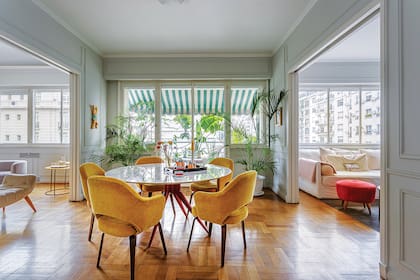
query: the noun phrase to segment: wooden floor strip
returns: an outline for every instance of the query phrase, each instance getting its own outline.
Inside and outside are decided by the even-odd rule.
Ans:
[[[240,224],[228,226],[226,249],[225,267],[220,269],[221,234],[219,226],[215,225],[210,239],[200,227],[195,228],[189,253],[185,252],[192,223],[191,214],[187,220],[178,207],[175,218],[169,202],[166,206],[162,224],[169,255],[164,255],[159,238],[155,238],[151,248],[145,250],[151,233],[151,228],[137,237],[136,260],[136,279],[335,279],[380,279],[378,271],[379,249],[379,233],[339,211],[302,192],[299,204],[286,204],[274,194],[267,190],[265,195],[254,199],[249,208],[249,216],[246,221],[247,249],[243,250],[243,245]],[[67,195],[48,196],[44,194],[49,186],[39,184],[30,196],[38,212],[34,213],[24,200],[7,207],[5,215],[1,218],[0,237],[0,279],[129,279],[129,255],[128,238],[119,238],[105,235],[100,269],[95,268],[100,238],[100,233],[95,225],[91,242],[87,242],[90,218],[90,214],[85,202],[69,202]]]

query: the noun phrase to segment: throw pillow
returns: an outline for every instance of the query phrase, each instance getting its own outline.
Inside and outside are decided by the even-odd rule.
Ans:
[[[334,166],[329,163],[323,162],[321,162],[321,176],[333,176],[336,172]]]
[[[360,149],[360,153],[365,153],[367,156],[368,164],[368,168],[371,170],[379,170],[380,168],[380,150],[378,149]]]
[[[329,148],[320,147],[319,149],[320,153],[320,157],[321,161],[327,161],[327,155],[334,155],[336,154],[335,151]]]
[[[327,155],[327,162],[332,164],[338,172],[339,171],[364,171],[368,170],[368,165],[367,158],[366,154],[361,154],[359,155],[352,156],[332,155]]]

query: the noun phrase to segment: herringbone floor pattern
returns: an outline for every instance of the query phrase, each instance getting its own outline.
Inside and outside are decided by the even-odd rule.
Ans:
[[[248,248],[244,252],[240,225],[228,227],[225,268],[220,268],[220,227],[215,225],[212,237],[208,238],[204,231],[196,225],[189,254],[185,251],[192,222],[191,215],[187,221],[179,210],[174,218],[169,202],[167,203],[162,223],[169,254],[164,255],[157,235],[150,249],[145,250],[152,229],[141,234],[138,238],[136,253],[136,279],[143,279],[335,279],[379,279],[378,267],[379,253],[379,234],[375,231],[312,197],[301,192],[301,204],[286,204],[269,190],[263,197],[255,198],[250,207],[250,214],[246,222]],[[23,200],[6,208],[6,213],[1,220],[0,243],[0,279],[129,279],[129,253],[128,238],[105,237],[100,270],[95,267],[100,236],[95,226],[92,242],[87,241],[90,214],[84,202],[68,202],[66,195],[52,197],[44,195],[47,185],[38,185],[31,196],[38,213],[33,213]]]

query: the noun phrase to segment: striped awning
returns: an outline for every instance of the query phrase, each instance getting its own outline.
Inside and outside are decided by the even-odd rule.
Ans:
[[[161,98],[162,114],[191,114],[192,107],[191,88],[161,88]],[[221,114],[226,112],[224,98],[224,88],[195,88],[194,95],[194,112],[200,114]],[[247,114],[251,113],[252,101],[258,92],[258,88],[232,88],[231,98],[232,114]],[[135,111],[147,109],[155,100],[155,89],[129,89],[128,94],[130,110],[135,110]]]

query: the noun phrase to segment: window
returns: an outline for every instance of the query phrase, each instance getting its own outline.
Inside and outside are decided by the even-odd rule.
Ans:
[[[372,126],[371,125],[367,125],[366,128],[366,135],[371,135],[372,133]]]
[[[378,144],[380,140],[378,127],[380,123],[380,93],[378,88],[373,88],[356,87],[352,88],[328,87],[316,87],[312,88],[301,88],[299,94],[299,104],[304,104],[306,100],[318,100],[318,103],[311,103],[310,107],[299,107],[299,125],[304,133],[299,134],[299,141],[304,144],[311,143],[329,143],[334,144],[338,143],[351,144]],[[371,126],[369,134],[367,127],[369,124]],[[360,102],[360,100],[367,100],[371,102]],[[306,122],[307,118],[312,121]],[[360,127],[365,128],[360,131]],[[307,139],[311,139],[309,143]]]
[[[68,96],[68,90],[54,89],[49,90],[41,89],[37,89],[33,91],[35,123],[34,127],[35,131],[33,139],[33,143],[69,143],[69,139],[62,139],[63,131],[62,121],[68,122],[68,114],[64,113],[69,110],[69,103],[65,104],[63,96]],[[68,97],[66,97],[67,101]]]
[[[10,135],[5,135],[5,141],[8,142],[10,141]]]
[[[158,140],[167,141],[171,140],[175,142],[177,157],[189,157],[191,153],[191,145],[194,144],[194,155],[205,159],[223,155],[226,144],[241,144],[246,143],[247,139],[251,139],[254,143],[261,143],[263,139],[262,114],[257,107],[255,114],[251,116],[253,100],[262,89],[262,82],[247,81],[239,82],[187,82],[161,82],[156,83],[148,82],[127,82],[123,84],[125,100],[130,114],[135,117],[137,112],[141,112],[144,117],[147,104],[154,104],[150,108],[149,125],[143,125],[143,133],[147,135],[145,141],[153,143]],[[230,139],[225,136],[226,130],[230,130]],[[159,104],[155,105],[155,100],[159,100]]]
[[[0,89],[0,143],[6,141],[9,143],[69,143],[69,138],[62,138],[64,131],[61,126],[62,121],[69,122],[69,115],[63,115],[66,104],[61,101],[63,96],[67,96],[67,101],[69,93],[68,89],[57,88],[59,89]],[[33,120],[28,118],[29,115],[33,116]],[[69,109],[69,103],[67,103],[67,112]],[[9,136],[7,141],[6,139],[5,135]],[[28,129],[32,127],[32,132]]]

